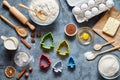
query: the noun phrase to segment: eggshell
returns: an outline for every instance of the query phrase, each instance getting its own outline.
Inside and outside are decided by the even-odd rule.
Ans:
[[[88,9],[85,13],[85,17],[90,18],[92,15],[91,11],[88,11]]]
[[[73,8],[72,11],[73,14],[78,15],[81,13],[81,9],[80,8],[76,6],[76,7]]]
[[[89,0],[88,2],[88,6],[91,7],[93,7],[95,5],[95,1],[93,0]]]
[[[82,4],[81,7],[82,10],[87,10],[88,9],[88,5],[86,4]]]
[[[99,8],[93,7],[91,11],[93,15],[94,13],[94,15],[98,14],[99,10],[97,9]]]
[[[100,4],[99,5],[99,10],[104,11],[106,9],[106,5],[102,3]]]

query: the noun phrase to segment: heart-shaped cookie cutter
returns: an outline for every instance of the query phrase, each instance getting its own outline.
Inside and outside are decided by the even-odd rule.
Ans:
[[[63,65],[61,60],[59,61],[58,61],[52,66],[54,67],[52,67],[54,72],[57,73],[61,73],[63,69]]]
[[[70,48],[68,42],[65,40],[63,40],[58,46],[56,51],[59,55],[64,56],[68,55],[70,52]],[[66,47],[66,51],[62,52],[61,49],[62,47]]]
[[[50,32],[46,34],[45,34],[42,39],[40,43],[42,48],[49,50],[53,48],[54,46],[54,41],[53,36],[51,32]],[[51,43],[48,47],[45,43],[45,41],[49,38],[51,41]]]
[[[68,60],[68,67],[71,68],[75,68],[76,65],[74,60],[73,57],[70,57]]]
[[[50,59],[47,57],[49,56],[47,56],[43,54],[42,54],[40,58],[40,67],[43,69],[48,69],[50,67],[51,63]],[[46,63],[46,64],[42,62],[45,61]]]

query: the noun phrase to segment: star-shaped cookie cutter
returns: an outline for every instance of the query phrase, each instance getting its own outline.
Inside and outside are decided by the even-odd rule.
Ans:
[[[68,60],[68,67],[71,68],[75,68],[76,65],[74,60],[73,57],[70,57]]]
[[[54,72],[57,73],[61,73],[63,69],[63,65],[61,60],[59,61],[58,61],[52,66],[54,67],[52,67]]]
[[[40,43],[42,48],[50,50],[51,49],[54,47],[54,41],[53,36],[51,32],[50,32],[46,34],[45,34],[42,39]],[[45,43],[45,42],[48,38],[49,39],[51,40],[51,43],[48,47]]]
[[[48,69],[51,64],[51,62],[49,58],[47,57],[49,56],[47,56],[43,54],[42,54],[40,58],[40,67],[43,69]],[[44,60],[46,63],[45,65],[43,62]]]
[[[59,55],[64,56],[68,55],[70,52],[70,48],[68,42],[65,40],[63,40],[58,46],[56,51]],[[61,49],[62,47],[66,47],[66,51],[62,52]]]

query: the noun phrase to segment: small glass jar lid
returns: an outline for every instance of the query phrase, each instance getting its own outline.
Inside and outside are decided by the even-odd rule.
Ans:
[[[81,44],[86,45],[87,45],[93,42],[94,40],[94,33],[92,29],[88,27],[83,27],[79,29],[77,33],[77,38]]]

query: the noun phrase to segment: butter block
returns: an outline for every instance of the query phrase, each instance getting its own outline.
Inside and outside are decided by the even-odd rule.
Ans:
[[[118,27],[119,29],[120,21],[118,21],[118,20],[111,17],[109,17],[105,25],[104,24],[103,32],[113,37],[117,31]]]

